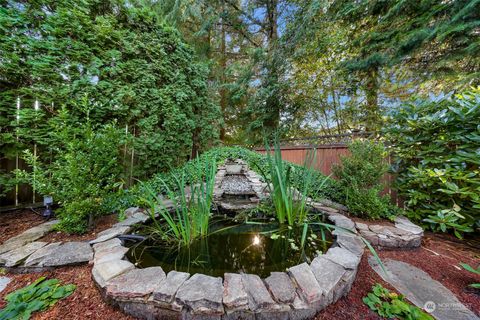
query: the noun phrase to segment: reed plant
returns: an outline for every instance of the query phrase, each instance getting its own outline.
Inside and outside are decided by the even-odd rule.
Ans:
[[[314,183],[318,184],[314,189],[319,190],[327,181],[330,177],[325,177],[318,182],[315,178],[314,165],[316,162],[316,150],[314,150],[307,155],[304,165],[303,171],[299,185],[301,190],[296,189],[293,184],[291,173],[292,167],[285,163],[282,158],[279,142],[276,138],[273,142],[274,148],[273,153],[268,143],[265,143],[267,164],[267,171],[258,166],[258,169],[268,183],[267,186],[275,209],[277,220],[282,224],[286,223],[291,226],[298,224],[302,224],[307,220],[309,196],[312,192],[312,187]]]
[[[199,177],[203,177],[199,183],[189,186],[186,183],[185,175],[174,176],[176,187],[175,189],[171,188],[165,181],[160,180],[167,198],[173,202],[173,208],[169,208],[166,204],[167,202],[162,195],[157,193],[150,185],[146,184],[142,185],[146,195],[141,197],[140,202],[148,206],[150,215],[153,221],[154,233],[161,235],[162,239],[171,242],[175,242],[181,245],[188,245],[197,239],[208,235],[212,207],[216,168],[216,160],[208,161],[204,164],[197,162],[196,169]]]

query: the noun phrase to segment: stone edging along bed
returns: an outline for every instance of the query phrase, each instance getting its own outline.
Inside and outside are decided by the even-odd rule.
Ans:
[[[290,267],[286,272],[273,272],[265,280],[254,274],[244,274],[226,273],[223,278],[204,275],[172,271],[167,274],[159,267],[140,269],[130,262],[124,259],[127,250],[116,236],[127,233],[134,224],[144,222],[149,218],[138,209],[132,208],[126,211],[127,219],[99,234],[98,238],[91,242],[94,252],[92,276],[107,301],[119,307],[126,313],[139,318],[148,319],[310,319],[319,311],[348,293],[356,276],[357,268],[364,250],[364,244],[357,235],[337,229],[333,232],[336,237],[335,243],[325,254],[315,258],[310,265],[305,263]],[[339,211],[315,202],[312,207],[325,213],[335,225],[355,231],[355,225],[353,221],[339,213]]]

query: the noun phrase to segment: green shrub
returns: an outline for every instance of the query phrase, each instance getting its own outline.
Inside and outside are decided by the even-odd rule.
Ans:
[[[32,168],[31,172],[22,172],[39,193],[53,196],[54,201],[60,204],[61,208],[56,211],[61,220],[57,228],[72,233],[80,233],[85,232],[88,226],[92,223],[94,218],[108,212],[104,202],[108,195],[116,192],[120,185],[122,169],[119,165],[119,149],[124,135],[114,125],[110,124],[94,127],[88,119],[85,123],[75,121],[64,108],[57,117],[52,119],[52,130],[49,138],[53,141],[56,148],[56,157],[51,163],[34,155],[29,151],[25,151],[25,159]]]
[[[46,280],[45,277],[41,277],[31,284],[6,295],[5,299],[7,302],[6,308],[0,310],[0,320],[30,319],[32,313],[45,310],[54,305],[58,301],[71,295],[76,288],[76,286],[72,284],[61,286],[57,279],[52,279]]]
[[[385,159],[387,155],[385,148],[382,144],[374,141],[366,140],[356,140],[348,145],[348,149],[351,155],[341,157],[341,164],[335,165],[333,167],[333,171],[335,175],[339,180],[342,186],[348,186],[352,184],[357,184],[358,188],[365,189],[376,187],[380,185],[380,181],[388,169],[388,165]]]
[[[393,212],[392,206],[388,197],[379,195],[381,190],[380,188],[376,187],[363,189],[354,184],[344,188],[345,196],[345,204],[351,212],[357,216],[365,218],[376,219],[388,216],[390,212]]]
[[[475,89],[465,93],[436,100],[419,101],[403,105],[400,109],[391,115],[386,130],[386,138],[390,143],[395,162],[393,168],[397,174],[396,186],[405,200],[406,209],[410,218],[418,221],[426,220],[433,229],[444,231],[453,230],[457,235],[466,230],[471,230],[480,226],[480,153],[480,89]],[[454,224],[447,224],[439,229],[438,224],[431,221],[450,220],[452,215],[456,217]]]
[[[133,138],[134,154],[134,177],[149,178],[155,173],[183,164],[192,154],[192,149],[201,152],[214,145],[218,139],[222,116],[215,97],[210,96],[209,83],[209,69],[207,63],[199,62],[193,48],[188,45],[176,29],[163,23],[163,19],[148,7],[121,1],[56,1],[51,4],[30,2],[2,1],[0,12],[1,29],[0,34],[1,69],[0,100],[0,155],[11,158],[36,143],[40,146],[43,141],[38,134],[46,130],[46,122],[64,103],[71,114],[78,116],[83,113],[76,103],[86,94],[94,107],[89,115],[93,126],[98,126],[116,119],[119,127],[135,133]],[[16,98],[21,96],[20,125],[20,140],[16,139]],[[40,110],[36,111],[32,107],[36,98],[40,103]],[[128,158],[133,148],[128,148]]]
[[[357,140],[349,144],[350,156],[341,156],[341,164],[333,165],[333,172],[338,179],[341,192],[342,202],[349,208],[350,212],[359,217],[376,219],[388,216],[393,209],[388,197],[379,195],[384,186],[380,181],[387,171],[388,167],[385,159],[387,154],[383,144],[367,140],[363,141]]]

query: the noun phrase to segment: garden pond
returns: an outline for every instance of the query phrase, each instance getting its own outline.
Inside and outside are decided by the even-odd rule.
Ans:
[[[151,238],[131,245],[127,255],[130,261],[134,262],[140,268],[159,266],[166,272],[173,270],[193,273],[200,273],[215,276],[222,276],[226,273],[250,273],[265,277],[269,276],[270,272],[284,271],[289,267],[305,262],[310,262],[315,256],[326,252],[332,242],[332,236],[329,230],[317,225],[301,226],[295,227],[281,226],[276,222],[271,221],[238,223],[232,219],[212,218],[209,235],[193,242],[188,246],[171,246],[160,241],[155,241]]]

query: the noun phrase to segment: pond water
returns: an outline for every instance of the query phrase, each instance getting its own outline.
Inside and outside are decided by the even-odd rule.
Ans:
[[[284,271],[289,267],[312,259],[320,252],[326,252],[332,241],[330,232],[317,226],[309,227],[303,249],[301,247],[301,242],[303,227],[289,228],[284,226],[280,228],[279,224],[274,222],[258,224],[236,224],[229,220],[215,221],[210,228],[212,232],[209,236],[194,242],[189,246],[171,248],[167,246],[146,241],[132,246],[127,254],[130,261],[136,262],[138,267],[142,268],[154,266],[161,266],[165,272],[173,270],[193,273],[201,273],[213,276],[222,276],[227,272],[237,273],[241,272],[257,274],[262,277],[268,277],[272,271]]]

